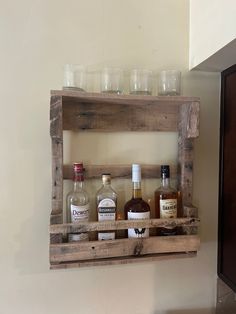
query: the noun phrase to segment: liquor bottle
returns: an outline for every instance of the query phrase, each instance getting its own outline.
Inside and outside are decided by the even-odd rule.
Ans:
[[[98,221],[111,221],[116,220],[117,212],[117,195],[116,193],[111,186],[111,175],[109,174],[102,174],[102,186],[98,191],[96,195]],[[115,238],[115,231],[101,231],[103,232],[98,232],[98,240],[114,240]]]
[[[83,163],[82,162],[73,164],[74,176],[73,180],[74,182],[73,190],[67,194],[67,223],[77,223],[87,221],[89,220],[89,198],[87,193],[84,189],[83,183],[84,183],[83,167]],[[82,233],[70,233],[68,236],[68,242],[81,241],[88,241],[89,239],[88,233],[84,232]]]
[[[155,208],[156,218],[161,218],[165,219],[172,218],[176,218],[180,216],[180,209],[179,198],[177,190],[171,187],[170,182],[170,172],[169,165],[161,165],[161,186],[156,190],[154,195],[155,201]],[[171,227],[166,228],[157,228],[157,235],[175,235],[177,232],[177,227],[175,226]]]
[[[126,219],[130,220],[137,219],[150,219],[150,207],[147,202],[146,202],[142,199],[141,184],[141,168],[139,164],[133,164],[132,167],[132,175],[133,191],[131,200],[130,200],[126,203],[124,208],[125,212]],[[133,229],[128,229],[128,237],[131,238],[145,237],[149,237],[149,229],[145,228],[137,228]]]

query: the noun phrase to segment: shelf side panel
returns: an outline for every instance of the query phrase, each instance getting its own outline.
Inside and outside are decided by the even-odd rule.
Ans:
[[[61,97],[57,96],[52,96],[50,106],[50,131],[52,147],[52,207],[50,219],[50,223],[57,223],[59,224],[63,222],[63,143],[62,120],[62,101]],[[60,243],[62,240],[62,234],[56,234],[54,235],[50,235],[50,243]]]
[[[193,171],[194,149],[193,139],[199,136],[199,102],[194,102],[189,104],[184,104],[180,106],[179,117],[179,123],[178,146],[178,188],[181,192],[182,196],[183,208],[183,217],[197,217],[197,209],[192,205],[193,183]],[[196,234],[197,230],[195,227],[183,227],[183,232],[186,234]]]

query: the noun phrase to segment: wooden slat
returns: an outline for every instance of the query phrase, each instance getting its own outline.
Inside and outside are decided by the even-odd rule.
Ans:
[[[192,187],[193,179],[193,138],[199,135],[199,102],[195,102],[191,104],[184,104],[180,106],[179,117],[179,123],[178,130],[179,128],[178,139],[178,166],[179,170],[178,185],[179,190],[181,190],[182,194],[182,200],[184,205],[192,205],[192,195],[193,185]]]
[[[193,251],[197,251],[200,244],[199,237],[194,235],[188,236],[178,236],[154,237],[135,239],[126,239],[102,241],[77,242],[73,243],[51,244],[50,247],[50,262],[61,262],[94,259],[118,257],[125,256],[142,256],[147,254],[162,253],[171,253]]]
[[[105,94],[99,93],[85,92],[70,90],[51,90],[51,96],[59,96],[76,98],[84,102],[92,102],[96,103],[96,102],[119,103],[125,104],[129,102],[134,104],[138,103],[142,103],[147,104],[151,102],[154,103],[164,103],[162,104],[169,103],[182,104],[186,103],[199,102],[200,98],[199,97],[177,96],[152,96],[144,95],[146,96],[136,95],[127,95]]]
[[[130,104],[130,102],[123,104],[119,103],[89,102],[88,101],[84,102],[80,99],[67,97],[63,97],[63,130],[78,130],[111,132],[122,131],[177,131],[178,120],[177,122],[178,106],[174,103],[157,104],[151,102],[147,104],[140,103]]]
[[[195,218],[178,218],[174,219],[161,219],[139,220],[122,220],[112,221],[96,222],[72,223],[56,225],[50,225],[50,234],[59,233],[70,233],[98,231],[107,230],[121,230],[131,228],[154,228],[158,227],[177,226],[195,226],[195,227],[199,225],[199,219]]]
[[[102,178],[100,177],[104,173],[110,173],[113,179],[114,178],[131,178],[131,165],[84,165],[86,179]],[[160,178],[160,165],[142,165],[142,178]],[[63,169],[63,173],[64,179],[68,179],[72,180],[73,178],[73,169],[72,165],[64,165]],[[176,179],[177,173],[177,167],[173,165],[170,166],[172,178]]]
[[[62,120],[62,100],[60,96],[51,96],[50,117],[50,132],[52,143],[52,209],[51,214],[50,223],[62,223],[63,219],[63,166],[63,143]],[[62,235],[60,234],[50,235],[50,243],[55,243],[62,242]]]
[[[198,254],[195,252],[187,252],[185,253],[175,253],[159,254],[155,254],[147,255],[143,257],[142,256],[136,257],[120,257],[105,259],[93,260],[77,261],[71,262],[55,263],[57,264],[51,263],[50,268],[51,269],[65,269],[83,267],[97,266],[114,265],[133,263],[148,262],[152,262],[162,260],[176,259],[191,258],[196,256]]]

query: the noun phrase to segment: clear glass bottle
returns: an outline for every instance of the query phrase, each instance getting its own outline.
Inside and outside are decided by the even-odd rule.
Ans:
[[[107,221],[116,220],[117,216],[117,195],[113,188],[111,186],[111,175],[109,174],[102,174],[102,186],[98,191],[96,195],[98,221]],[[115,231],[101,231],[103,232],[98,232],[98,240],[114,240],[115,238]]]
[[[176,189],[172,188],[170,184],[170,169],[169,165],[161,165],[161,186],[156,190],[154,195],[155,199],[155,208],[156,218],[164,218],[162,219],[175,218],[180,217],[180,206],[179,195]],[[177,226],[165,228],[157,228],[157,235],[173,235],[177,234]]]
[[[126,219],[130,220],[137,219],[150,219],[150,208],[149,204],[142,199],[141,182],[141,166],[138,164],[133,164],[132,167],[132,177],[133,187],[132,198],[126,203],[124,208],[125,212],[125,215]],[[128,238],[149,237],[149,229],[145,228],[137,229],[139,228],[135,229],[128,229]]]
[[[67,194],[67,223],[75,223],[87,221],[89,220],[89,198],[87,193],[84,188],[83,162],[79,163],[73,163],[74,175],[73,179],[74,183],[73,190]],[[88,233],[72,233],[68,235],[68,242],[81,241],[88,241],[89,237]]]

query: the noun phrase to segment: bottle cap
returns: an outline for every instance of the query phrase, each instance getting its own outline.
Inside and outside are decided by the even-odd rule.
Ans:
[[[77,162],[73,163],[73,166],[74,172],[78,172],[83,173],[83,163],[81,162]]]
[[[105,173],[103,174],[102,175],[102,180],[103,184],[108,183],[112,182],[111,181],[111,174],[109,173]]]
[[[132,182],[141,182],[141,166],[138,164],[133,164],[132,167]]]
[[[170,176],[170,169],[169,165],[161,165],[161,178],[166,179],[164,178],[169,178]]]

